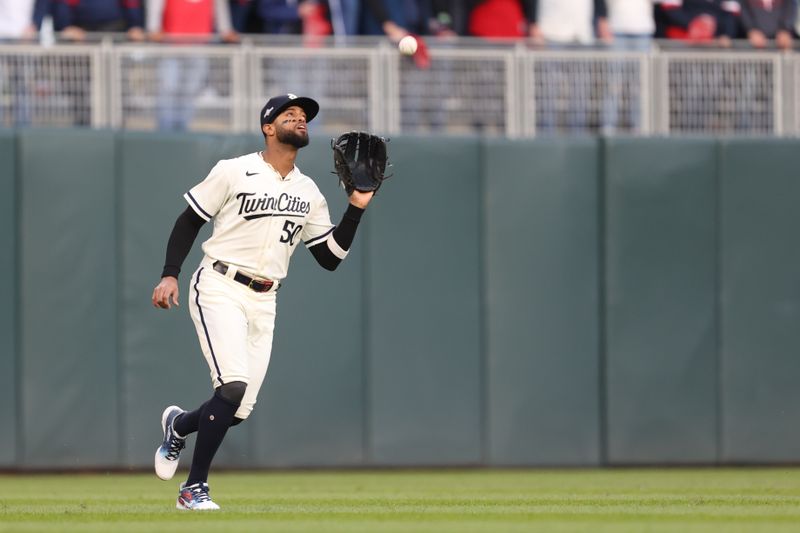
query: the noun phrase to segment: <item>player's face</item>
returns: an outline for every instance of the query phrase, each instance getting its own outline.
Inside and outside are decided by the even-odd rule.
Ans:
[[[297,148],[301,148],[309,144],[309,140],[306,121],[306,113],[298,106],[291,106],[278,116],[274,122],[276,130],[276,138],[282,143],[288,144]]]

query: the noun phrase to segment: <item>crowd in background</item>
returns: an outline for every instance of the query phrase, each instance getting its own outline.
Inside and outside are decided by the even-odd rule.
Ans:
[[[578,45],[597,45],[619,51],[649,51],[654,38],[707,47],[751,46],[755,48],[792,49],[800,27],[798,0],[0,0],[0,39],[27,41],[44,35],[43,20],[64,41],[82,41],[99,33],[111,33],[135,42],[238,42],[247,34],[326,36],[385,36],[395,43],[409,33],[434,41],[458,36],[526,40],[529,44],[555,50]],[[572,71],[564,63],[543,61],[541,68],[546,70],[548,83],[537,89],[539,96],[537,131],[547,133],[566,128],[575,132],[585,132],[590,123],[587,106],[598,83],[586,69]],[[190,128],[194,110],[192,102],[208,85],[209,59],[201,55],[163,58],[158,62],[157,121],[160,130],[180,131]],[[0,83],[5,95],[0,106],[0,123],[30,124],[32,68],[12,57],[0,65]],[[640,95],[627,89],[622,63],[610,62],[605,80],[600,83],[605,92],[601,117],[593,122],[611,133],[622,125],[620,101],[628,99],[626,125],[635,132],[640,126]],[[91,125],[88,60],[75,61],[61,90],[72,101],[71,124],[82,126]],[[750,73],[743,84],[748,98],[755,94],[757,83]],[[690,93],[684,99],[688,106],[704,106],[706,102]],[[413,61],[420,67],[425,46],[424,39]],[[700,72],[688,81],[692,87],[703,85]],[[569,114],[558,106],[564,99],[569,99]],[[750,127],[746,112],[742,128]]]
[[[162,41],[176,35],[215,35],[225,42],[237,42],[243,34],[383,35],[396,42],[408,33],[435,37],[468,36],[487,38],[528,38],[539,44],[561,45],[621,42],[625,47],[642,48],[652,37],[728,46],[733,39],[747,39],[753,47],[791,48],[798,29],[797,0],[0,0],[0,39],[30,39],[37,34],[45,17],[52,17],[54,29],[62,39],[83,40],[88,32],[125,32],[132,41]]]

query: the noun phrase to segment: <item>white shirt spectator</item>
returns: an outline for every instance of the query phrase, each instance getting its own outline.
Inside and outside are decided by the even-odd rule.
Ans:
[[[613,34],[644,35],[653,35],[655,31],[655,27],[653,11],[653,0],[606,0],[607,4],[609,23]]]
[[[568,43],[575,42],[583,44],[591,44],[594,40],[594,30],[593,25],[594,7],[593,0],[539,0],[538,5],[537,24],[545,40],[560,43]]]
[[[0,38],[11,39],[21,38],[28,27],[32,25],[33,7],[34,0],[0,0]]]

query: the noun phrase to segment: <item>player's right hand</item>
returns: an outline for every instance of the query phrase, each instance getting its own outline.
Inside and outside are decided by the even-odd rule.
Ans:
[[[152,302],[155,307],[166,309],[171,309],[171,301],[177,306],[179,306],[178,298],[179,296],[179,290],[177,280],[175,277],[165,275],[154,289],[152,297]]]

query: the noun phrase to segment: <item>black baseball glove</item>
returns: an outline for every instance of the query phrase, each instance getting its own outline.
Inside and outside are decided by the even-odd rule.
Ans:
[[[376,191],[380,188],[384,179],[389,178],[385,174],[388,162],[386,144],[389,140],[366,132],[352,131],[331,140],[331,146],[333,151],[335,170],[343,187],[349,196],[355,190],[363,192]]]

